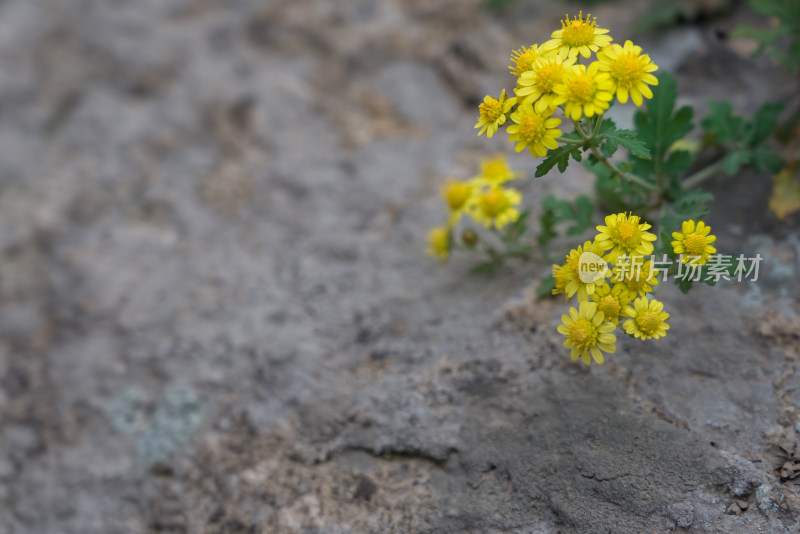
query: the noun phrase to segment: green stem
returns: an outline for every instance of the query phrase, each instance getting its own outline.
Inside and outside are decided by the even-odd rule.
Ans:
[[[626,173],[622,171],[605,157],[597,148],[592,146],[590,149],[592,154],[613,173],[630,182],[638,185],[644,189],[651,192],[659,190],[656,186],[637,176]],[[590,144],[599,129],[599,119],[595,125],[594,131],[591,137],[586,134],[578,122],[573,120],[576,130],[586,143]]]
[[[559,137],[555,139],[557,142],[565,144],[580,145],[582,145],[586,142],[583,140],[572,139],[561,137]]]
[[[715,175],[721,168],[722,160],[718,160],[718,161],[704,168],[689,176],[682,181],[682,185],[683,189],[687,190],[697,186],[699,184]]]
[[[597,115],[596,118],[595,123],[591,137],[591,139],[594,139],[598,135],[602,121],[602,115]]]

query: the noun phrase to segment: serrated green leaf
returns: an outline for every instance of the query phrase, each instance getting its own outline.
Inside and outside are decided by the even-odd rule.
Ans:
[[[535,177],[540,177],[544,176],[551,171],[553,167],[557,165],[559,172],[563,173],[568,166],[570,157],[576,161],[580,162],[582,158],[581,152],[578,146],[569,144],[560,146],[558,148],[549,150],[545,158],[537,167]]]
[[[709,114],[701,123],[704,130],[711,138],[714,143],[718,145],[724,145],[740,138],[742,133],[744,123],[742,118],[733,116],[731,103],[726,101],[711,101],[709,104]]]
[[[660,222],[660,228],[664,231],[670,233],[674,231],[678,231],[682,222],[689,219],[698,220],[705,216],[709,211],[707,206],[714,198],[712,194],[697,190],[694,190],[683,194],[680,198],[676,199],[666,210]]]
[[[652,160],[635,159],[633,172],[639,176],[663,175],[665,160],[670,148],[674,142],[682,138],[693,129],[692,119],[693,111],[691,107],[683,107],[673,114],[677,92],[675,78],[665,72],[659,78],[659,85],[653,87],[653,98],[648,101],[645,109],[637,112],[634,119],[638,140],[649,150]]]
[[[602,124],[597,136],[605,142],[603,146],[603,150],[606,156],[612,156],[617,150],[620,145],[624,147],[634,156],[641,159],[651,159],[650,151],[642,141],[637,139],[637,134],[634,130],[617,129],[615,123],[609,119],[605,119]]]

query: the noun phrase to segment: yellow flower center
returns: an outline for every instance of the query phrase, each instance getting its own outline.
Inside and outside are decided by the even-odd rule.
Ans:
[[[585,350],[595,345],[597,337],[597,331],[592,322],[584,317],[579,317],[569,327],[568,339],[580,350]]]
[[[552,61],[540,64],[535,71],[535,84],[542,94],[552,92],[554,87],[562,82],[563,78],[564,69],[563,65],[552,60]]]
[[[638,221],[638,217],[632,217],[631,219],[625,220],[619,220],[616,226],[616,238],[617,244],[629,249],[634,247],[640,243],[640,233]]]
[[[507,177],[509,173],[508,167],[506,165],[503,160],[492,160],[484,164],[482,171],[483,177],[489,180],[499,180]]]
[[[470,188],[468,184],[460,183],[453,183],[448,186],[445,192],[445,198],[451,210],[457,210],[463,207],[470,195]]]
[[[642,64],[639,59],[638,55],[629,52],[620,56],[611,64],[610,69],[611,74],[620,86],[628,89],[640,82],[645,72]]]
[[[638,292],[647,284],[647,267],[643,266],[637,270],[635,269],[625,277],[625,284],[631,291]]]
[[[700,256],[704,250],[706,245],[706,241],[705,236],[695,233],[693,233],[686,236],[684,242],[684,246],[688,254],[694,256]]]
[[[545,131],[545,118],[536,113],[526,113],[522,115],[519,127],[519,134],[520,138],[530,145],[539,141],[544,137]]]
[[[592,88],[592,80],[586,75],[577,75],[567,82],[567,89],[573,100],[577,100],[587,102],[591,100]]]
[[[598,308],[604,315],[607,320],[618,316],[620,311],[620,305],[617,299],[611,295],[607,295],[602,298],[598,304]]]
[[[595,35],[596,19],[590,20],[591,15],[588,15],[584,21],[581,10],[579,17],[570,21],[568,14],[566,20],[562,20],[562,42],[566,45],[573,47],[584,46],[592,43]]]
[[[649,335],[654,333],[661,322],[658,317],[657,313],[648,310],[643,313],[639,316],[637,320],[637,324],[640,330],[644,333]]]
[[[502,104],[498,99],[493,99],[488,102],[482,102],[479,106],[479,113],[484,120],[492,122],[496,121],[502,114]]]
[[[494,189],[491,189],[480,197],[479,203],[481,211],[489,218],[493,218],[504,212],[510,206],[510,202],[502,190],[498,188]]]

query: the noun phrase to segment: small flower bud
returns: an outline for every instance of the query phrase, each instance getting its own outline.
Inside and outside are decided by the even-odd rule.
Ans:
[[[479,240],[478,234],[473,230],[468,228],[463,231],[461,235],[461,239],[465,246],[471,249],[475,247]]]

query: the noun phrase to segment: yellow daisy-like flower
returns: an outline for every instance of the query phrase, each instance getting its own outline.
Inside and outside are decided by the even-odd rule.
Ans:
[[[533,65],[532,69],[520,75],[515,93],[525,101],[534,103],[534,108],[538,113],[552,112],[556,106],[552,101],[558,96],[555,92],[555,87],[562,83],[565,70],[576,62],[576,58],[563,59],[552,55],[538,59]]]
[[[580,258],[583,253],[588,252],[594,253],[602,259],[607,260],[603,255],[604,251],[603,247],[596,242],[586,241],[582,246],[580,245],[575,249],[571,250],[566,256],[566,261],[561,272],[566,281],[564,291],[569,299],[577,293],[579,301],[587,301],[597,288],[605,283],[603,279],[587,282],[582,281],[580,275]],[[609,271],[605,276],[611,276]]]
[[[533,43],[530,47],[523,46],[519,49],[513,51],[510,59],[513,64],[509,66],[511,73],[517,77],[528,71],[532,70],[534,64],[539,58],[555,54],[551,50],[546,51],[542,48]]]
[[[639,339],[657,339],[666,335],[666,331],[671,327],[665,321],[669,318],[669,314],[663,311],[664,307],[662,303],[654,299],[651,300],[645,297],[640,297],[635,300],[633,306],[629,305],[623,309],[622,316],[630,318],[623,323],[623,328],[625,332]]]
[[[433,257],[436,257],[445,262],[448,258],[450,250],[451,238],[449,227],[435,227],[430,229],[428,236],[428,247],[427,254]]]
[[[622,46],[615,44],[609,45],[598,52],[597,56],[600,63],[600,70],[608,72],[615,86],[616,96],[621,103],[626,103],[629,95],[637,106],[641,106],[643,102],[643,96],[649,99],[654,95],[648,85],[658,85],[658,79],[651,73],[657,70],[658,66],[653,63],[648,55],[642,55],[642,49],[628,40]]]
[[[604,314],[598,310],[596,303],[581,302],[578,310],[571,306],[567,314],[562,315],[562,324],[557,327],[557,331],[566,337],[563,347],[571,349],[571,357],[573,361],[581,358],[584,364],[589,365],[592,359],[598,364],[604,363],[604,358],[602,352],[612,353],[616,351],[616,336],[612,333],[616,328],[614,324],[604,320]]]
[[[612,38],[606,34],[610,31],[597,27],[597,21],[588,14],[584,21],[581,10],[577,18],[570,19],[569,14],[561,21],[562,29],[556,31],[551,34],[552,39],[543,44],[543,48],[547,50],[555,50],[559,57],[575,57],[580,53],[584,58],[589,58],[592,52],[595,52],[611,43]]]
[[[483,225],[487,228],[493,227],[500,229],[506,225],[519,219],[519,212],[516,208],[521,202],[522,198],[520,193],[516,190],[512,188],[504,188],[497,186],[493,186],[478,196],[475,201],[471,204],[469,213],[475,221]]]
[[[507,114],[517,101],[517,97],[507,98],[505,89],[503,89],[499,99],[486,95],[483,101],[479,106],[479,114],[478,121],[474,128],[480,128],[479,136],[486,132],[487,138],[491,138],[497,131],[499,127],[506,123]]]
[[[630,294],[626,287],[621,284],[614,284],[613,287],[606,283],[596,288],[595,294],[591,295],[591,299],[597,303],[598,311],[603,312],[605,319],[616,325],[618,324],[620,314],[623,308],[633,300],[634,296]]]
[[[486,158],[481,161],[481,172],[479,176],[473,178],[472,183],[479,186],[492,185],[500,185],[504,183],[517,178],[517,174],[507,166],[505,155],[499,154],[492,157]]]
[[[609,107],[609,103],[613,98],[614,85],[608,73],[599,71],[599,62],[593,62],[587,67],[583,65],[574,65],[565,70],[562,83],[553,88],[558,97],[553,99],[552,103],[556,105],[566,104],[564,110],[566,115],[574,120],[580,119],[584,115],[591,118],[594,114],[601,114]]]
[[[658,236],[646,231],[651,228],[651,224],[640,222],[640,216],[622,213],[605,216],[605,224],[595,227],[599,233],[596,239],[610,251],[609,258],[613,264],[619,255],[636,256],[646,256],[652,254],[654,247],[652,242],[656,240]]]
[[[442,197],[446,202],[449,215],[449,220],[451,225],[457,223],[472,198],[476,188],[473,184],[469,182],[449,180],[442,189],[441,193]]]
[[[552,295],[564,294],[567,281],[567,265],[552,265],[552,274],[555,281],[555,288],[551,291]]]
[[[682,254],[682,263],[686,263],[697,257],[697,263],[701,265],[705,265],[710,256],[716,252],[716,248],[710,245],[717,240],[715,235],[709,235],[711,228],[702,221],[697,222],[695,226],[695,220],[687,220],[682,223],[682,233],[678,232],[673,232],[672,237],[676,240],[671,242],[673,249],[676,254]]]
[[[629,261],[629,263],[616,265],[613,271],[612,281],[616,284],[623,286],[628,292],[632,298],[645,295],[653,292],[653,289],[659,282],[656,276],[657,271],[651,272],[652,261],[649,260],[643,263],[637,263],[633,261]]]
[[[523,102],[511,116],[511,120],[515,123],[507,128],[512,143],[516,143],[515,150],[518,152],[528,146],[531,155],[543,157],[547,155],[547,149],[557,149],[556,139],[563,133],[556,127],[561,123],[561,119],[553,118],[548,115],[537,113],[530,102]]]

